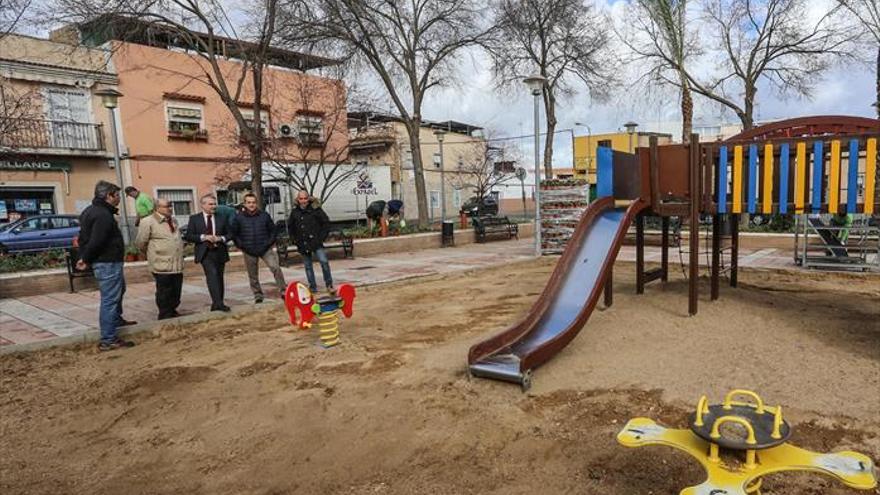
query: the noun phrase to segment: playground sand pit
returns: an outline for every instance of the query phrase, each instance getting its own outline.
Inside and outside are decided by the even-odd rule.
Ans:
[[[533,388],[525,395],[515,385],[466,377],[465,366],[468,346],[518,319],[541,291],[555,259],[360,289],[353,319],[342,321],[343,345],[327,351],[316,346],[317,332],[294,332],[280,306],[192,325],[166,326],[158,337],[143,337],[135,349],[101,354],[91,346],[0,357],[0,493],[197,494],[506,494],[513,493],[672,494],[703,479],[702,469],[685,455],[661,446],[627,450],[616,443],[615,435],[631,416],[648,416],[667,426],[684,427],[687,414],[702,393],[718,402],[732,388],[756,389],[769,404],[782,404],[794,429],[793,444],[820,451],[856,450],[880,460],[880,279],[857,276],[740,272],[740,289],[722,288],[721,301],[710,303],[705,285],[697,317],[687,317],[687,284],[677,277],[664,287],[652,283],[644,296],[634,296],[633,265],[617,264],[614,307],[596,311],[570,346],[535,373]],[[764,494],[860,494],[820,475],[780,474],[766,478]]]

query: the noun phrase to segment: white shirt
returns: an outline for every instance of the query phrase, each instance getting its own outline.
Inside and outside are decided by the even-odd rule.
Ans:
[[[211,231],[201,235],[201,240],[204,241],[207,236],[211,235],[215,235],[216,229],[216,223],[217,217],[216,213],[211,215]],[[208,219],[209,214],[203,212],[203,218],[207,229]],[[220,236],[221,242],[226,242],[225,236]]]

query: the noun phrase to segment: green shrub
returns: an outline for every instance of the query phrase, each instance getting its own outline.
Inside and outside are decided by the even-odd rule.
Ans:
[[[24,254],[6,255],[0,256],[0,273],[11,273],[23,271],[45,269],[62,267],[65,265],[64,256],[64,251],[60,249],[55,249],[32,254]]]

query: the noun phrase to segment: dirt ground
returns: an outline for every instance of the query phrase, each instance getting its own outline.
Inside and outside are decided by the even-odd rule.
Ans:
[[[317,347],[317,333],[293,331],[280,305],[201,324],[169,326],[131,350],[99,354],[92,346],[0,357],[0,493],[177,494],[514,494],[519,493],[672,494],[705,478],[697,463],[667,447],[627,449],[616,444],[615,434],[630,417],[649,416],[668,426],[685,427],[687,414],[702,393],[716,402],[731,388],[755,389],[771,404],[781,404],[794,429],[793,444],[821,451],[858,450],[880,461],[880,278],[741,272],[739,289],[723,287],[721,301],[709,302],[705,285],[698,316],[687,318],[687,284],[678,277],[664,287],[652,283],[643,297],[634,295],[633,266],[617,264],[614,306],[596,311],[572,345],[535,373],[533,389],[526,395],[515,385],[466,377],[468,346],[508,325],[529,308],[548,278],[554,259],[493,269],[361,289],[355,303],[355,318],[342,322],[343,345],[328,351]],[[862,494],[818,475],[788,474],[766,478],[764,494]]]

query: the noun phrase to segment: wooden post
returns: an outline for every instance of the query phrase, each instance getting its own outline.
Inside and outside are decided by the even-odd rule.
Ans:
[[[731,223],[731,257],[730,280],[730,286],[735,288],[737,285],[738,259],[739,235],[739,231],[740,215],[737,214],[732,216]]]
[[[606,308],[612,306],[613,302],[613,268],[609,268],[603,291],[604,295],[604,304]]]
[[[668,281],[669,241],[669,217],[663,215],[661,222],[662,227],[661,248],[661,272],[662,274],[661,279],[664,283]]]
[[[690,210],[689,253],[689,300],[688,311],[691,316],[695,315],[698,310],[699,246],[699,214],[701,199],[700,188],[701,184],[700,180],[701,162],[699,136],[693,133],[690,138],[689,149],[689,194]]]
[[[643,294],[645,286],[644,241],[644,213],[639,213],[636,218],[636,267],[637,271],[636,276],[637,294]]]
[[[721,216],[717,214],[713,214],[712,241],[712,256],[711,279],[711,300],[717,300],[719,297],[720,260],[721,238]]]

